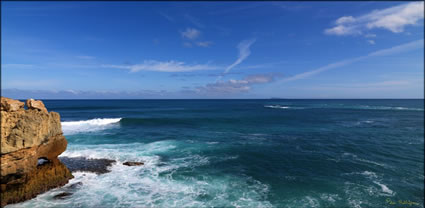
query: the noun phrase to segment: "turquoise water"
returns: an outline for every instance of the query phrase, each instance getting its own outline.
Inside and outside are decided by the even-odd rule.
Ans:
[[[75,173],[71,183],[82,182],[82,186],[70,198],[55,201],[52,196],[63,191],[65,187],[52,190],[33,199],[10,207],[295,207],[402,207],[389,204],[389,200],[397,203],[401,200],[417,203],[406,207],[424,207],[424,100],[71,100],[45,100],[46,108],[60,113],[64,133],[69,143],[67,150],[60,156],[113,159],[119,161],[110,168],[111,172],[101,175],[79,172]],[[145,166],[128,167],[121,164],[126,161],[143,161]]]

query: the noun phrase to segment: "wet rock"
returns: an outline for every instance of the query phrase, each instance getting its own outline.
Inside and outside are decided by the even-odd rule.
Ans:
[[[53,199],[63,199],[67,198],[73,194],[69,192],[63,192],[58,194],[54,196],[53,195]]]
[[[14,112],[12,111],[24,110],[24,103],[18,100],[14,100],[9,98],[3,97],[1,97],[1,111]]]
[[[97,174],[101,174],[109,172],[108,167],[112,165],[112,163],[116,162],[115,160],[103,159],[89,159],[82,157],[59,157],[59,158],[68,168],[71,172],[82,171],[92,172]]]
[[[74,183],[66,187],[66,188],[71,189],[75,189],[81,187],[83,183],[81,182],[76,182],[78,183]]]
[[[142,162],[124,162],[123,165],[130,166],[137,166],[144,165],[144,163]]]
[[[45,107],[44,103],[41,101],[40,100],[28,99],[26,102],[28,109],[36,109],[46,113],[48,113],[47,109]]]

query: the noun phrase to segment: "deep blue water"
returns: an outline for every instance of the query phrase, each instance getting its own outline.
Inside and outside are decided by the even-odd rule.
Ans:
[[[69,142],[68,149],[61,155],[70,157],[107,158],[120,161],[111,167],[111,172],[101,175],[86,173],[75,173],[71,183],[81,181],[84,185],[66,200],[53,200],[52,196],[60,192],[62,188],[52,190],[32,200],[16,205],[27,207],[295,207],[401,207],[399,200],[417,203],[407,207],[424,207],[424,100],[269,100],[44,100],[49,111],[60,112],[64,134]],[[137,167],[122,166],[123,161],[143,161],[146,165]],[[396,205],[389,204],[389,200],[394,201]]]

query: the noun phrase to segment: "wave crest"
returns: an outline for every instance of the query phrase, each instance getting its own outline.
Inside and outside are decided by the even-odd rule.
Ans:
[[[270,108],[283,109],[287,109],[291,107],[288,106],[274,105],[267,105],[263,106],[266,108]]]
[[[94,119],[87,120],[73,121],[69,121],[61,122],[63,132],[67,135],[72,134],[84,132],[88,132],[95,131],[103,130],[110,127],[114,124],[120,122],[121,118],[98,118]]]

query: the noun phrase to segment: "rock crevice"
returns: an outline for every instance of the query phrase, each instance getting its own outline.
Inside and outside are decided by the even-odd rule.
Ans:
[[[17,100],[1,97],[1,175],[0,179],[1,183],[1,207],[11,203],[15,203],[30,199],[43,192],[66,184],[73,176],[66,166],[58,159],[58,155],[65,151],[68,143],[62,133],[59,113],[53,112],[48,112],[43,103],[32,99],[26,101],[28,110],[24,109],[24,103]],[[40,165],[39,159],[48,160]]]

